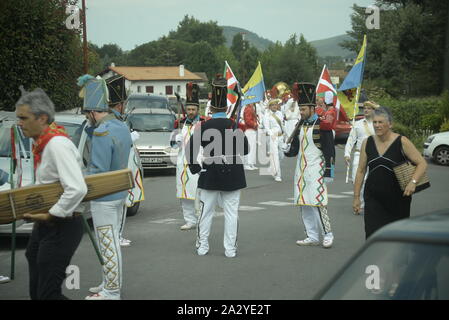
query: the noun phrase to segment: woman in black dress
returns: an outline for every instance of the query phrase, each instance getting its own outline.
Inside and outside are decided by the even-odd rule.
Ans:
[[[373,122],[375,135],[368,137],[362,145],[359,164],[354,185],[354,192],[353,209],[357,214],[360,210],[360,192],[363,180],[368,167],[369,169],[364,191],[365,209],[365,216],[364,214],[366,238],[385,225],[410,216],[411,195],[415,192],[416,183],[426,171],[427,163],[409,139],[392,131],[392,116],[388,108],[380,107],[374,111],[374,117]],[[404,155],[417,166],[410,182],[404,191],[401,190],[399,184],[393,171],[393,167],[405,160]]]

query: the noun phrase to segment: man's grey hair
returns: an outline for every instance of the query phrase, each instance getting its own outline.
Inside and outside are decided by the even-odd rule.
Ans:
[[[18,101],[16,102],[15,106],[16,110],[19,106],[27,105],[30,107],[31,113],[38,117],[41,115],[47,115],[48,119],[47,123],[50,124],[54,121],[55,113],[55,109],[53,103],[43,89],[39,88],[34,89],[34,90],[29,92],[24,89],[23,86],[20,86],[20,91],[21,89],[22,94]]]
[[[380,107],[374,110],[374,116],[381,116],[387,119],[387,121],[391,124],[393,121],[393,117],[391,112],[389,108],[388,107],[380,106]]]

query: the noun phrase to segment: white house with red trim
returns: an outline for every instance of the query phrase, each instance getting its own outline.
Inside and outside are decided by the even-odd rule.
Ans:
[[[181,97],[185,97],[186,93],[186,83],[191,82],[197,83],[201,87],[207,84],[207,75],[205,78],[204,73],[196,74],[186,69],[183,65],[177,66],[156,66],[144,67],[122,66],[116,66],[113,64],[98,75],[105,79],[122,75],[125,79],[125,86],[128,94],[135,93],[148,93],[158,95],[175,96],[176,91]]]

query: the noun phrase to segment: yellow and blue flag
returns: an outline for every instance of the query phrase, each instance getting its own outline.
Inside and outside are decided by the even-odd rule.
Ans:
[[[260,62],[258,62],[258,65],[255,70],[248,82],[242,90],[243,95],[241,105],[243,106],[249,104],[258,102],[264,100],[265,88],[262,70]]]
[[[345,78],[342,84],[337,91],[337,96],[339,100],[349,119],[353,119],[357,115],[358,111],[357,96],[357,88],[361,87],[366,59],[366,48],[367,42],[365,34],[361,49],[358,55],[354,65]]]
[[[362,47],[355,62],[355,63],[344,80],[338,91],[344,91],[349,89],[356,88],[360,86],[362,82],[364,69],[366,58],[366,36],[365,34]]]

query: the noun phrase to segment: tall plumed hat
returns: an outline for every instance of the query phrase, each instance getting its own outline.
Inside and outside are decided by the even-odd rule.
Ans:
[[[189,105],[193,105],[199,107],[199,87],[198,85],[191,82],[190,82],[186,84],[186,106]]]
[[[302,83],[297,83],[298,106],[306,105],[309,106],[315,106],[316,104],[315,100],[316,96],[316,86],[315,84],[304,82],[300,82]]]
[[[215,79],[212,82],[212,94],[211,105],[212,107],[221,111],[226,111],[227,109],[227,83],[226,79],[223,78],[221,74],[217,74]]]
[[[125,79],[123,76],[119,75],[118,76],[112,77],[106,80],[109,95],[109,99],[110,105],[114,105],[116,104],[125,102],[127,98],[127,94],[125,86]]]
[[[109,99],[108,90],[105,80],[101,78],[97,79],[90,75],[86,74],[78,78],[78,86],[82,87],[79,96],[84,99],[83,108],[84,111],[96,111],[103,112],[109,110],[108,103]]]

